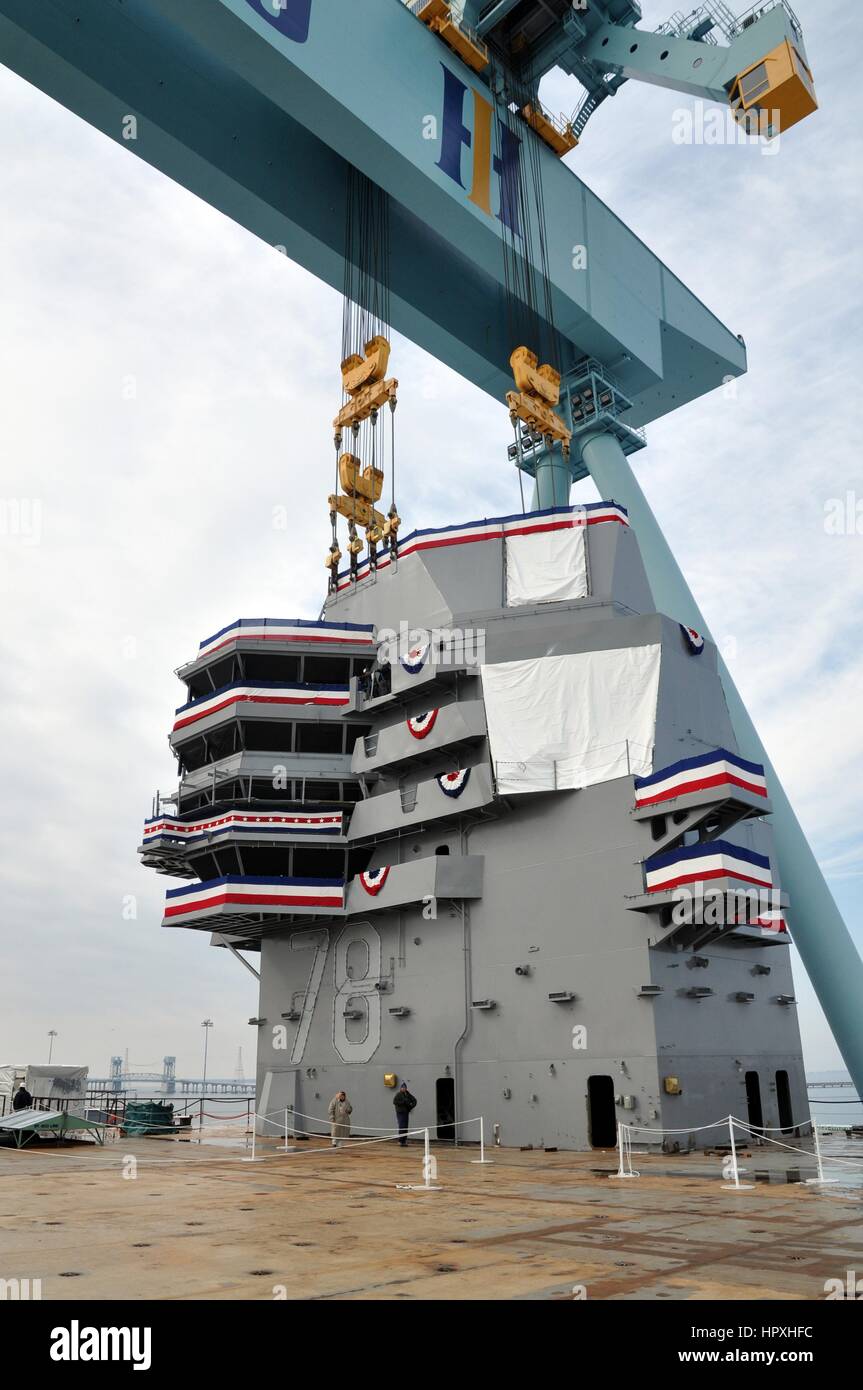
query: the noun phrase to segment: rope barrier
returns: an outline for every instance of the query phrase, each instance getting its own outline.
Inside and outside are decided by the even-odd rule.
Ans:
[[[744,1132],[750,1140],[754,1138],[788,1152],[802,1155],[810,1160],[816,1159],[818,1178],[804,1180],[809,1185],[829,1184],[840,1180],[824,1177],[824,1159],[821,1148],[817,1121],[807,1120],[798,1125],[778,1127],[754,1126],[730,1114],[726,1119],[702,1126],[693,1126],[686,1130],[665,1130],[625,1124],[618,1124],[617,1147],[619,1151],[619,1166],[615,1177],[620,1179],[640,1177],[640,1172],[632,1168],[632,1137],[634,1133],[659,1134],[695,1133],[728,1126],[731,1167],[730,1179],[733,1190],[751,1190],[754,1185],[741,1182],[737,1154],[734,1130],[735,1126]],[[815,1152],[771,1138],[767,1131],[786,1132],[790,1128],[798,1129],[811,1126]],[[863,1172],[863,1162],[841,1158],[837,1155],[829,1155],[829,1163]]]

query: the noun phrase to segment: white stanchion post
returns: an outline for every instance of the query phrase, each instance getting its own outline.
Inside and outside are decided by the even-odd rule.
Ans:
[[[397,1190],[408,1191],[441,1191],[440,1186],[433,1185],[431,1180],[434,1164],[434,1160],[431,1154],[430,1147],[429,1130],[427,1126],[423,1131],[424,1140],[423,1171],[424,1180],[422,1184],[396,1184]]]
[[[475,1164],[491,1164],[495,1161],[485,1158],[484,1131],[484,1118],[479,1116],[480,1132],[480,1148],[481,1152],[480,1159],[470,1161]]]
[[[288,1144],[288,1123],[289,1107],[285,1107],[284,1116],[284,1144],[280,1147],[280,1151],[287,1152],[295,1152],[295,1146]]]
[[[833,1185],[839,1181],[836,1179],[826,1179],[824,1175],[823,1163],[818,1126],[817,1122],[813,1121],[813,1130],[818,1176],[816,1179],[807,1179],[805,1185]]]
[[[617,1145],[619,1152],[619,1166],[616,1174],[610,1175],[610,1179],[626,1179],[639,1177],[640,1173],[632,1168],[631,1157],[631,1135],[630,1128],[622,1123],[618,1123],[617,1130]]]
[[[734,1182],[735,1188],[739,1190],[740,1186],[739,1174],[735,1141],[733,1131],[733,1118],[729,1116],[729,1129],[732,1157]]]
[[[751,1190],[752,1184],[740,1183],[736,1146],[733,1130],[734,1126],[734,1117],[729,1115],[728,1119],[734,1182],[733,1187],[735,1191],[746,1190]],[[730,1185],[725,1183],[726,1188]]]
[[[257,1116],[256,1112],[252,1112],[252,1152],[251,1156],[245,1155],[241,1161],[248,1162],[256,1162],[256,1132]]]

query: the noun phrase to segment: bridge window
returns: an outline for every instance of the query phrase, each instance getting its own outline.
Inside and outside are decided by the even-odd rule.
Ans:
[[[350,659],[345,657],[306,655],[304,659],[303,670],[303,680],[307,683],[338,684],[347,684],[351,670]]]
[[[303,847],[294,849],[293,862],[293,875],[299,877],[321,877],[342,878],[344,871],[344,851],[340,848],[329,849]]]
[[[243,723],[244,746],[250,750],[288,752],[293,750],[293,724],[264,721],[250,720]]]
[[[343,739],[343,726],[337,722],[323,723],[311,722],[297,724],[296,751],[300,753],[341,754]]]
[[[242,657],[245,679],[255,681],[272,681],[282,683],[290,683],[298,681],[300,677],[300,662],[298,656],[290,653],[286,654],[267,652],[269,653],[244,653]]]

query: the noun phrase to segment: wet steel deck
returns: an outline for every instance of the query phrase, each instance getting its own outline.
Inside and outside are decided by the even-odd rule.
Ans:
[[[863,1190],[792,1185],[785,1180],[786,1162],[775,1163],[773,1179],[737,1193],[723,1188],[718,1158],[639,1156],[640,1179],[615,1181],[616,1154],[494,1150],[492,1165],[478,1166],[474,1149],[435,1148],[441,1192],[400,1191],[396,1184],[421,1182],[421,1149],[381,1144],[334,1151],[312,1140],[290,1155],[260,1145],[256,1164],[240,1161],[245,1151],[236,1139],[206,1133],[203,1143],[158,1139],[122,1139],[101,1149],[85,1144],[0,1152],[0,1278],[41,1279],[43,1299],[570,1299],[581,1285],[589,1299],[824,1299],[826,1281],[863,1268]],[[768,1169],[768,1159],[745,1159],[749,1178]],[[127,1155],[138,1159],[135,1179],[122,1176]]]

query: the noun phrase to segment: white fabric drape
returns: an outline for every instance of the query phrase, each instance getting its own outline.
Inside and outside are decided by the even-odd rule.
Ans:
[[[500,794],[584,787],[630,774],[642,776],[652,772],[661,648],[657,645],[540,658],[482,666],[482,681],[492,761]]]
[[[506,536],[506,606],[522,606],[528,604],[572,600],[587,597],[588,591],[584,524],[563,529],[544,531],[530,534]]]

